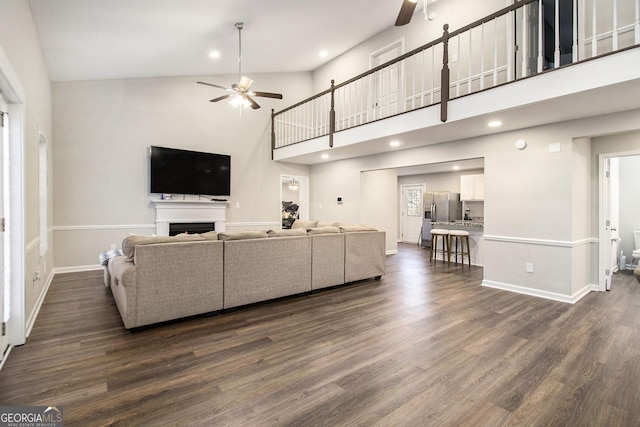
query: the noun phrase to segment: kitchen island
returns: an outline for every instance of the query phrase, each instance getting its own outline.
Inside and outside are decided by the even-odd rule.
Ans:
[[[423,234],[422,242],[423,246],[429,249],[431,244],[431,238],[430,233],[431,229],[435,228],[451,230],[463,230],[469,232],[470,248],[470,257],[472,265],[483,266],[482,255],[484,224],[482,221],[474,221],[458,220],[451,222],[431,222],[427,220],[423,220],[423,226],[422,230]],[[442,255],[439,255],[439,259],[442,259]],[[458,257],[458,261],[461,262],[460,257]]]

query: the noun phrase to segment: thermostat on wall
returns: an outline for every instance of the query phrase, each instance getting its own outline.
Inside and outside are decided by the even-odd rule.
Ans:
[[[339,204],[339,205],[343,204],[342,197],[337,197],[337,204]]]

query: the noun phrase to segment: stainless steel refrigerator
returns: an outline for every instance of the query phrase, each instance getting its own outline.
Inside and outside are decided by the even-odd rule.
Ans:
[[[440,191],[436,192],[427,192],[423,193],[423,204],[424,214],[422,232],[422,245],[426,247],[431,247],[431,236],[430,232],[433,227],[432,223],[441,222],[445,223],[462,219],[462,204],[460,200],[460,194],[446,191]]]

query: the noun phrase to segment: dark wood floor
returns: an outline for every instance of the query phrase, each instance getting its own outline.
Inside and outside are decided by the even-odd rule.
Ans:
[[[65,425],[294,426],[348,425],[411,426],[500,426],[504,425],[613,426],[640,426],[640,287],[629,274],[617,276],[611,292],[589,294],[577,304],[571,305],[480,287],[482,269],[429,263],[427,252],[412,245],[400,245],[400,254],[388,257],[387,273],[381,281],[367,281],[319,293],[250,307],[216,316],[189,319],[131,334],[123,328],[110,292],[102,285],[101,272],[56,275],[27,344],[14,349],[0,374],[0,405],[63,405]]]

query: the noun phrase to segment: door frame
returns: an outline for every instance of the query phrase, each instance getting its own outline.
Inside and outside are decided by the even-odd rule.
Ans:
[[[3,198],[9,202],[9,207],[4,213],[7,219],[5,239],[9,239],[8,246],[10,250],[8,263],[4,267],[9,269],[7,276],[10,280],[11,292],[9,304],[11,309],[11,313],[7,323],[7,342],[10,350],[12,346],[21,345],[26,342],[25,266],[24,205],[24,152],[25,92],[4,51],[0,45],[0,90],[4,95],[10,119],[8,148],[9,156],[5,164],[9,167],[5,174],[9,181],[9,187]],[[2,363],[6,358],[8,351],[3,354]]]
[[[400,221],[400,230],[399,237],[398,241],[406,243],[419,243],[417,242],[406,242],[404,239],[404,213],[405,187],[421,187],[422,191],[421,201],[424,207],[423,195],[426,190],[426,183],[416,183],[414,184],[401,184],[400,187],[399,215]],[[420,215],[420,221],[422,221],[424,215]],[[421,240],[421,234],[418,239]]]
[[[378,58],[383,55],[394,50],[398,51],[396,58],[405,54],[405,39],[401,38],[369,54],[369,68],[372,69],[381,64],[376,64]],[[372,97],[369,102],[370,114],[372,118],[377,119],[382,118],[378,116],[379,110],[377,102],[380,97],[377,82],[381,72],[376,72],[370,82],[369,92]],[[397,68],[398,90],[398,100],[397,98],[398,109],[397,113],[404,112],[405,108],[404,79],[404,62],[401,61],[396,64]],[[386,97],[390,97],[389,93]],[[386,115],[391,117],[391,114]]]
[[[609,213],[608,192],[607,161],[612,158],[640,155],[640,150],[634,150],[632,151],[609,153],[603,153],[598,155],[598,183],[599,187],[598,200],[598,291],[605,291],[610,289],[612,272],[610,264],[611,260],[611,227],[607,223]],[[606,273],[609,269],[609,274]]]
[[[282,185],[285,178],[291,179],[292,178],[298,181],[299,187],[299,220],[309,220],[310,205],[309,190],[309,177],[300,175],[288,174],[281,174],[279,184],[280,182],[280,203],[281,203],[283,198]],[[279,213],[281,219],[281,210]]]

